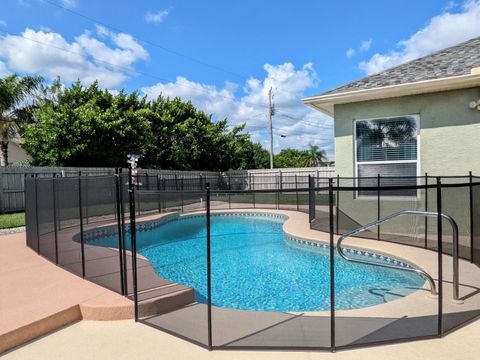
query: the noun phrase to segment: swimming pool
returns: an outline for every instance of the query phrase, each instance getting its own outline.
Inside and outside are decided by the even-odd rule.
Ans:
[[[286,216],[251,213],[227,213],[211,215],[211,267],[212,305],[241,310],[280,311],[300,312],[330,310],[330,264],[328,247],[288,237],[283,231],[283,223],[287,220]],[[197,302],[206,302],[207,287],[206,276],[206,220],[204,215],[174,217],[156,226],[140,225],[137,235],[137,251],[147,258],[158,275],[169,280],[195,288]],[[423,286],[425,280],[418,275],[410,272],[348,262],[335,255],[335,309],[344,310],[360,308],[379,304],[404,297]],[[95,244],[105,246],[115,246],[117,239],[112,236],[95,240]],[[397,260],[369,253],[360,256],[369,256],[380,261],[394,262],[403,266],[410,266]]]

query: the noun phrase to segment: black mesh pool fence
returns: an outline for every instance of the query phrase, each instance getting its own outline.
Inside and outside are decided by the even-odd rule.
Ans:
[[[464,177],[433,177],[427,175],[413,178],[320,178],[293,176],[270,176],[256,183],[249,176],[215,175],[170,179],[147,175],[130,176],[120,172],[115,175],[82,177],[29,177],[25,178],[27,245],[42,256],[77,275],[131,298],[135,301],[136,320],[210,349],[278,349],[335,350],[370,345],[439,337],[477,318],[480,312],[480,179],[471,175]],[[228,233],[218,233],[224,228],[218,225],[222,215],[227,219],[253,219],[278,222],[288,231],[274,242],[258,230],[243,235],[234,225]],[[356,232],[343,243],[345,258],[338,252],[337,240],[351,232]],[[458,227],[458,244],[452,232],[452,225],[441,216],[448,214]],[[243,272],[235,272],[237,264],[248,265]],[[254,238],[258,243],[243,243]],[[453,258],[458,245],[458,260]]]

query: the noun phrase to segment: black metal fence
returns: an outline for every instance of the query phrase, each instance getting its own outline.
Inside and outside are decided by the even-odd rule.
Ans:
[[[50,177],[25,177],[27,245],[49,260],[79,276],[122,294],[132,293],[133,279],[127,272],[127,255],[124,250],[126,233],[130,229],[125,225],[129,217],[128,174],[117,174],[104,176]],[[112,247],[98,246],[92,237],[93,231],[100,228],[104,234],[117,238],[117,243]]]
[[[137,320],[210,349],[286,349],[331,350],[402,341],[440,337],[480,316],[480,179],[471,175],[464,177],[441,177],[397,178],[378,177],[369,179],[294,177],[291,188],[255,189],[245,177],[206,177],[203,181],[181,179],[159,181],[158,177],[135,176],[120,173],[115,176],[63,178],[26,178],[27,245],[52,261],[78,275],[132,298]],[[229,244],[229,233],[222,233],[218,218],[227,213],[269,216],[277,221],[285,214],[291,218],[281,245],[289,248],[275,253],[265,252],[263,235],[253,228],[243,236],[261,240],[256,244]],[[338,236],[394,213],[405,210],[428,211],[438,214],[434,218],[409,215],[384,223],[345,241],[346,252],[354,259],[367,259],[400,268],[388,270],[392,282],[378,284],[369,280],[367,268],[377,276],[386,270],[380,266],[356,267],[338,255],[336,247]],[[262,302],[275,301],[275,296],[287,298],[288,309],[225,306],[224,298],[231,282],[241,300],[274,296]],[[450,226],[440,214],[448,214],[457,222],[459,233],[459,299],[454,299],[454,244]],[[432,295],[427,281],[410,288],[394,283],[409,277],[408,270],[422,268],[435,280],[437,295]],[[261,275],[260,271],[270,271],[274,275],[296,274],[286,291],[277,293]],[[314,299],[320,293],[322,306],[314,309],[304,308],[304,301]],[[247,274],[235,272],[235,264],[246,261],[253,265]],[[306,258],[309,269],[298,268],[296,257]],[[180,281],[173,278],[178,271],[187,276]],[[196,278],[196,288],[189,284],[189,278]],[[312,269],[319,273],[312,277]]]

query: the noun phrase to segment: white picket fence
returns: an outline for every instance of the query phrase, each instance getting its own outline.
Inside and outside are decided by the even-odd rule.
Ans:
[[[335,176],[335,167],[314,167],[312,168],[295,168],[273,169],[260,169],[240,171],[229,172],[230,175],[239,174],[247,174],[248,178],[249,188],[256,190],[283,189],[306,188],[308,187],[308,176],[311,176],[315,178],[327,179]]]

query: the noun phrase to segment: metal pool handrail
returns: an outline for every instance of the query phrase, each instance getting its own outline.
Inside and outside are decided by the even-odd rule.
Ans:
[[[407,210],[397,212],[375,221],[360,227],[344,234],[337,240],[337,251],[342,258],[348,261],[394,269],[417,273],[424,277],[429,282],[432,295],[437,295],[436,285],[432,277],[425,271],[419,268],[412,268],[402,267],[386,264],[351,258],[346,255],[341,245],[344,240],[357,234],[391,220],[402,215],[412,215],[430,217],[438,217],[439,213],[429,211]],[[440,215],[450,223],[453,231],[453,248],[452,252],[453,262],[453,300],[459,300],[459,271],[458,248],[458,226],[454,219],[447,214],[441,213]]]

